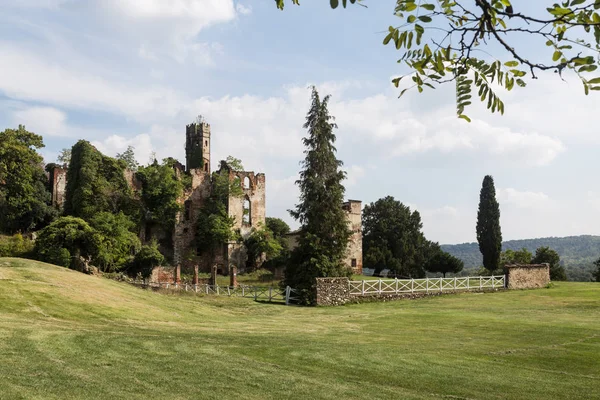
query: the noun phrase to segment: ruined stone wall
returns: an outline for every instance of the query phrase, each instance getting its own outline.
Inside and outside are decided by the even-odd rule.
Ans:
[[[65,163],[65,167],[56,167],[51,171],[50,176],[51,197],[52,201],[52,206],[60,210],[63,208],[65,199],[66,192],[67,174],[67,168]]]
[[[345,264],[351,267],[355,274],[362,274],[363,261],[362,246],[362,201],[350,200],[344,204],[343,207],[346,212],[348,227],[352,232],[352,234],[349,240],[347,252],[345,260]]]
[[[544,288],[550,281],[550,271],[549,264],[515,264],[505,266],[506,273],[507,285],[507,289],[521,289]]]
[[[251,171],[230,171],[230,182],[239,181],[243,193],[242,196],[230,196],[228,202],[228,209],[229,215],[235,218],[233,230],[239,230],[243,238],[247,238],[253,228],[265,227],[266,215],[266,200],[265,175],[261,173],[256,174]],[[249,210],[248,222],[244,222],[244,205],[247,199],[250,207]]]
[[[316,278],[316,304],[320,306],[331,306],[342,305],[350,301],[349,278]]]
[[[155,267],[152,271],[152,273],[149,279],[149,282],[156,283],[160,282],[164,283],[168,282],[169,283],[174,282],[173,268]]]
[[[180,264],[184,271],[188,272],[195,264],[199,265],[201,270],[207,272],[210,268],[210,261],[197,257],[197,251],[195,247],[195,224],[197,220],[199,212],[203,205],[205,200],[210,196],[211,190],[211,185],[210,174],[200,169],[194,169],[190,171],[192,178],[192,184],[191,189],[186,191],[177,201],[182,207],[182,211],[177,215],[175,227],[172,238],[173,244],[173,260],[175,265]]]

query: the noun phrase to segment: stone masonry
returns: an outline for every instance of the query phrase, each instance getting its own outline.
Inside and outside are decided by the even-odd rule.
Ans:
[[[211,193],[211,131],[210,126],[201,116],[195,122],[186,126],[186,166],[179,164],[174,166],[177,174],[189,174],[192,178],[191,188],[185,191],[178,201],[183,210],[178,214],[172,237],[167,237],[158,226],[142,226],[139,236],[143,243],[149,242],[154,236],[162,243],[168,243],[165,253],[171,257],[174,265],[181,267],[183,272],[192,272],[199,266],[201,271],[208,272],[215,266],[222,274],[228,274],[230,266],[236,266],[239,272],[244,271],[246,263],[246,251],[242,243],[223,243],[223,250],[211,260],[198,256],[195,240],[195,225],[199,211]],[[239,181],[243,192],[242,197],[230,196],[227,205],[229,215],[235,218],[234,230],[239,230],[242,237],[246,238],[253,230],[265,225],[266,182],[264,174],[251,171],[238,171],[228,170],[230,182]],[[59,209],[63,206],[66,188],[66,166],[60,167],[56,166],[49,176],[52,192],[52,204]],[[141,190],[141,186],[133,171],[125,170],[124,177],[135,192]]]
[[[546,263],[542,264],[519,264],[507,265],[505,266],[506,274],[506,285],[508,289],[523,289],[542,288],[550,283],[550,269],[549,264]]]

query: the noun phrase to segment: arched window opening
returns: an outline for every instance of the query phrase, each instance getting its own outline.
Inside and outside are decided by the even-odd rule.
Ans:
[[[187,200],[184,204],[185,210],[184,209],[185,220],[188,221],[192,218],[192,205],[191,200]]]
[[[248,226],[250,225],[251,221],[251,204],[249,199],[247,195],[244,200],[243,207],[243,214],[242,221],[243,225]]]
[[[207,172],[208,172],[208,164],[205,160],[204,162],[204,171]]]
[[[243,188],[245,189],[249,189],[250,187],[250,178],[246,176],[243,181]]]

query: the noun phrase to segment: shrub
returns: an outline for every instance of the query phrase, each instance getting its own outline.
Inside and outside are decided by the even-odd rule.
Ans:
[[[136,254],[129,270],[130,275],[134,275],[141,273],[142,277],[145,279],[151,276],[153,268],[160,265],[164,262],[164,256],[159,252],[157,243],[154,239],[150,245],[146,245],[142,246],[140,251]]]
[[[45,228],[41,230],[35,244],[34,252],[39,260],[66,267],[76,269],[79,264],[79,256],[89,260],[97,254],[99,245],[101,241],[101,236],[82,219],[68,216],[59,218]]]
[[[97,253],[94,257],[94,265],[104,272],[113,272],[121,269],[127,266],[133,259],[136,253],[140,250],[141,244],[137,235],[131,231],[135,229],[135,224],[123,213],[114,214],[106,212],[102,212],[93,217],[90,221],[90,225],[102,236],[98,246]]]
[[[24,237],[20,234],[16,234],[12,236],[0,236],[0,257],[17,257],[28,258],[32,256],[34,245],[33,241],[31,239]]]

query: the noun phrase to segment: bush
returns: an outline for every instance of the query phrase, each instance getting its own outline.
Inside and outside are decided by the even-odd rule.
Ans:
[[[31,239],[24,237],[20,234],[16,234],[12,236],[0,236],[0,257],[15,257],[28,258],[32,256],[33,254],[34,243]]]
[[[131,276],[140,273],[144,279],[150,277],[154,268],[160,265],[164,262],[164,256],[159,252],[157,243],[154,239],[151,244],[142,246],[140,251],[135,256],[128,271]]]
[[[135,223],[131,221],[128,217],[121,212],[117,214],[103,212],[98,214],[91,219],[90,224],[101,236],[101,240],[99,244],[97,253],[94,257],[94,265],[104,272],[112,272],[117,271],[127,266],[133,259],[136,253],[140,250],[141,244],[137,235],[131,231],[135,229]]]
[[[68,216],[59,218],[45,228],[41,230],[35,244],[34,252],[39,260],[66,267],[77,269],[79,262],[79,256],[90,261],[97,253],[102,237],[82,219]]]

